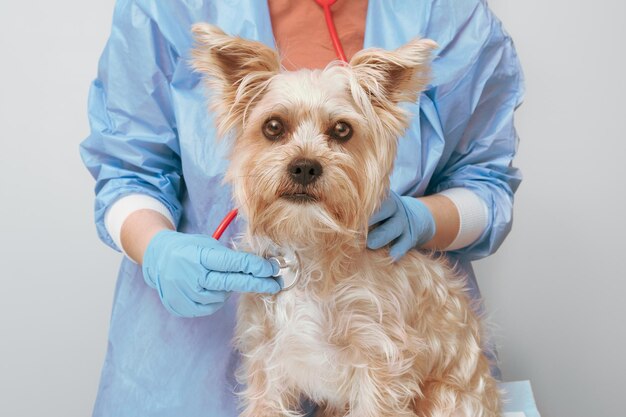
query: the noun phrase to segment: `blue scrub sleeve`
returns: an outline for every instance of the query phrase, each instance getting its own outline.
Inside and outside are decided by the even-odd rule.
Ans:
[[[472,63],[435,89],[433,100],[438,110],[445,138],[457,143],[443,166],[436,172],[427,193],[436,193],[450,188],[463,187],[475,192],[486,204],[488,209],[488,224],[481,236],[470,246],[452,252],[467,260],[481,259],[495,252],[511,229],[513,214],[513,195],[521,181],[521,172],[512,166],[512,161],[517,149],[518,139],[514,125],[514,111],[521,104],[524,92],[523,74],[512,40],[503,29],[500,22],[491,12],[481,1],[472,16],[443,53],[452,55],[455,45],[466,47],[459,39],[470,38],[469,44],[474,45],[475,54],[464,52],[464,56]]]
[[[179,145],[169,86],[177,56],[174,50],[161,33],[157,24],[133,0],[118,0],[115,7],[112,30],[99,64],[97,79],[92,83],[89,95],[89,117],[91,133],[81,144],[80,151],[84,163],[96,181],[95,219],[99,236],[103,241],[114,249],[119,250],[109,235],[104,224],[104,215],[107,208],[122,196],[134,193],[146,194],[162,202],[170,211],[176,223],[180,220],[182,209],[180,201],[184,186],[182,175]]]

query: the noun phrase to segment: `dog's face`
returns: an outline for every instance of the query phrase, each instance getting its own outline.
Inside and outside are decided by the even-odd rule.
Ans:
[[[234,132],[234,142],[226,178],[233,186],[236,203],[248,220],[250,230],[254,235],[267,236],[280,245],[340,235],[347,236],[366,232],[368,220],[386,194],[396,152],[396,141],[406,127],[407,115],[398,105],[401,101],[414,101],[427,82],[430,54],[435,45],[431,40],[416,40],[395,51],[367,50],[358,53],[348,65],[331,65],[324,70],[303,70],[295,72],[281,72],[277,53],[260,43],[228,36],[213,26],[200,24],[193,27],[198,45],[194,52],[194,68],[205,74],[221,135]]]

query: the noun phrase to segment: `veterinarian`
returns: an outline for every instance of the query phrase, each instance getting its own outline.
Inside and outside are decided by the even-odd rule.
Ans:
[[[275,272],[268,260],[224,246],[242,225],[236,220],[219,243],[209,236],[231,207],[231,190],[221,182],[226,163],[227,141],[217,142],[212,118],[207,116],[205,93],[199,78],[188,65],[192,45],[191,24],[202,21],[215,24],[228,33],[279,46],[286,69],[321,68],[336,58],[321,8],[313,1],[258,0],[222,1],[177,1],[117,0],[112,30],[89,96],[90,135],[81,145],[82,159],[96,180],[95,218],[99,236],[108,245],[127,254],[120,268],[111,319],[108,350],[93,416],[198,416],[229,417],[237,415],[234,374],[238,359],[231,347],[237,292],[277,293],[281,286],[270,276]],[[463,273],[473,297],[479,295],[470,261],[488,256],[497,249],[511,228],[513,195],[521,180],[520,172],[511,165],[518,142],[512,116],[523,96],[523,79],[513,43],[483,1],[338,1],[331,10],[348,61],[358,49],[375,46],[393,50],[416,36],[431,38],[439,44],[430,87],[410,109],[414,115],[410,128],[401,139],[391,186],[393,191],[371,222],[377,225],[367,238],[371,250],[389,244],[394,259],[416,246],[445,251]]]

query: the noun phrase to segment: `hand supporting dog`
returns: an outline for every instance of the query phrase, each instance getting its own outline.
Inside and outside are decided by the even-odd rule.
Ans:
[[[280,285],[271,277],[276,272],[273,265],[263,258],[253,254],[231,250],[209,236],[184,234],[168,230],[157,233],[151,240],[143,258],[143,274],[147,284],[156,289],[165,307],[175,315],[183,317],[197,317],[211,314],[223,305],[232,292],[249,292],[274,294],[280,291]]]
[[[396,261],[407,253],[410,249],[421,246],[433,238],[436,230],[435,221],[428,207],[417,198],[408,196],[399,196],[395,191],[390,191],[388,198],[384,200],[379,209],[371,218],[369,222],[370,226],[378,224],[368,233],[367,243],[368,249],[378,249],[394,241],[390,250],[390,256]]]

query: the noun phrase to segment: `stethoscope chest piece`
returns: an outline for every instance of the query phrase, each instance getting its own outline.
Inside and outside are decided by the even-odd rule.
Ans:
[[[293,288],[297,283],[301,274],[297,255],[294,256],[292,260],[282,256],[274,256],[269,258],[268,261],[278,266],[278,271],[274,276],[280,284],[283,291]]]

